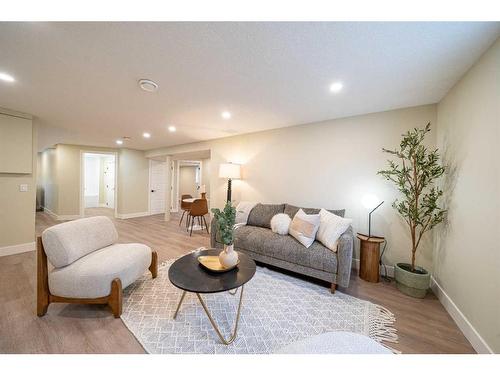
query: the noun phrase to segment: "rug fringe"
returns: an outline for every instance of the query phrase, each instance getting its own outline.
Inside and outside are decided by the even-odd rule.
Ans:
[[[396,319],[393,313],[386,308],[380,305],[374,304],[373,305],[375,309],[375,313],[371,314],[369,321],[369,337],[373,339],[390,350],[396,354],[401,354],[401,352],[395,349],[383,342],[383,341],[391,343],[398,343],[398,337],[397,330],[394,326]]]

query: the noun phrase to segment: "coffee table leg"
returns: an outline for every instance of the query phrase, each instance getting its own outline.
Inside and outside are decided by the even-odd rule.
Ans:
[[[196,293],[197,296],[212,326],[223,344],[228,345],[233,342],[237,335],[237,331],[240,315],[241,308],[242,304],[243,292],[244,287],[242,285],[241,289],[239,302],[237,312],[235,324],[233,332],[231,336],[227,339],[224,338],[222,334],[218,328],[209,311],[203,299],[199,293]]]
[[[176,319],[178,313],[183,301],[185,296],[187,292],[185,291],[183,291],[183,292],[178,305],[173,317],[173,319]]]

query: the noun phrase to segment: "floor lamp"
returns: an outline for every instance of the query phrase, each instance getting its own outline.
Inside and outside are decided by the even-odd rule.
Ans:
[[[371,217],[372,213],[384,203],[384,201],[380,201],[376,196],[372,195],[367,195],[363,197],[362,202],[363,204],[366,208],[371,210],[369,213],[368,235],[368,238],[371,238]]]
[[[241,177],[241,167],[239,164],[227,163],[222,163],[219,167],[219,177],[227,179],[228,183],[227,192],[227,202],[231,202],[231,187],[232,179],[240,179]]]

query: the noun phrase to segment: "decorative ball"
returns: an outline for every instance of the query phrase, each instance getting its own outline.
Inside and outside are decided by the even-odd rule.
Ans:
[[[281,213],[273,216],[270,223],[272,231],[281,235],[287,235],[289,230],[290,222],[291,224],[291,219],[287,214]]]

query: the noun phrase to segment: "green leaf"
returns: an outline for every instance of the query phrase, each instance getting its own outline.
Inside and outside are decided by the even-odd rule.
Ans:
[[[217,228],[219,232],[222,242],[226,245],[231,245],[234,240],[234,228],[236,216],[236,209],[232,206],[231,202],[227,202],[225,206],[222,211],[217,208],[211,210],[214,215],[214,219],[216,220]]]

